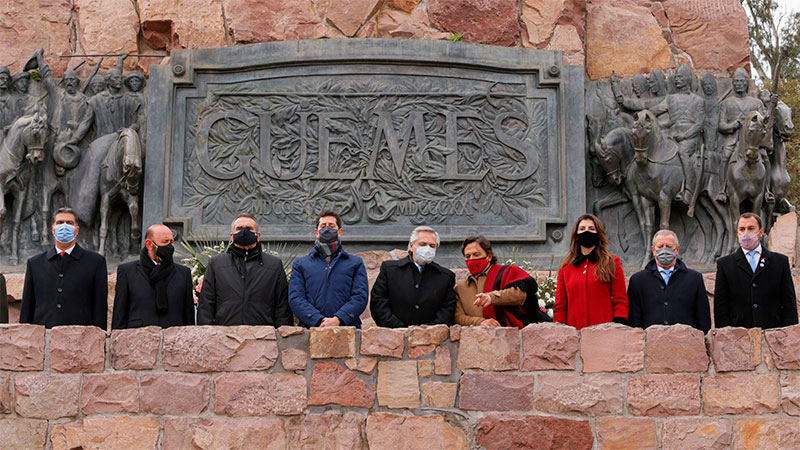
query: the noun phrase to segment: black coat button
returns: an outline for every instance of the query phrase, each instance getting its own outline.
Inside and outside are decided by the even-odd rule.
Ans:
[[[60,288],[57,288],[57,292],[60,293],[62,292],[62,288],[58,287]]]
[[[58,274],[59,278],[63,278],[64,276],[64,274],[62,273],[60,273]]]
[[[58,309],[61,309],[62,307],[62,305],[60,304],[58,304],[56,305]]]

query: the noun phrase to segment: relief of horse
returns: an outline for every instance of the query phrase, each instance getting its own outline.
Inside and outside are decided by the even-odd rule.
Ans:
[[[770,173],[771,186],[776,202],[767,204],[765,229],[768,233],[774,222],[773,214],[776,210],[783,213],[789,212],[793,207],[786,198],[790,187],[791,179],[786,168],[786,154],[785,141],[789,141],[794,133],[794,125],[791,118],[791,110],[784,102],[778,102],[776,107],[772,138],[773,148],[770,157],[771,164]]]
[[[125,127],[121,132],[104,159],[101,168],[100,187],[100,211],[99,254],[106,255],[106,243],[111,215],[112,202],[119,198],[126,202],[131,218],[131,240],[138,242],[141,237],[141,232],[138,219],[139,213],[139,184],[142,174],[142,151],[139,137],[136,131]]]

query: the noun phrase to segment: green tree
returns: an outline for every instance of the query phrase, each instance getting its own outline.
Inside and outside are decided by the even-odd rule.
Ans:
[[[748,27],[750,39],[751,55],[751,64],[762,80],[771,80],[770,85],[766,86],[774,93],[779,93],[779,82],[791,78],[796,79],[800,78],[798,71],[800,67],[800,12],[789,12],[781,11],[776,0],[743,0],[744,5],[747,9],[749,20]]]

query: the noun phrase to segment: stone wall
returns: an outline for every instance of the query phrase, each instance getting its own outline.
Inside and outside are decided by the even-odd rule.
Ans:
[[[36,48],[43,47],[56,76],[79,63],[80,59],[57,59],[54,55],[122,52],[167,55],[173,49],[213,48],[260,42],[329,38],[382,38],[449,39],[453,34],[462,35],[464,41],[495,45],[563,51],[565,64],[585,65],[590,79],[608,78],[613,68],[620,77],[672,68],[685,61],[695,69],[727,72],[750,65],[746,14],[738,0],[511,0],[274,0],[262,1],[228,0],[34,0],[6,2],[2,7],[0,63],[18,71]],[[132,58],[126,61],[127,68],[147,71],[148,64],[161,62],[161,58]],[[112,67],[117,58],[104,59],[104,68]],[[90,58],[90,64],[96,64],[99,58]]]
[[[764,331],[732,328],[714,329],[708,335],[687,326],[654,326],[645,331],[611,323],[578,331],[565,325],[537,324],[521,330],[504,328],[412,327],[406,330],[335,328],[306,330],[295,327],[223,327],[143,328],[106,333],[94,327],[60,327],[49,330],[33,325],[0,325],[0,447],[33,449],[198,448],[301,448],[400,449],[407,448],[668,449],[788,449],[800,446],[800,326]]]

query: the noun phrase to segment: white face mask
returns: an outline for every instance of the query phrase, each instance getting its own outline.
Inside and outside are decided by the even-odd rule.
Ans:
[[[416,248],[414,256],[417,262],[421,265],[425,265],[433,261],[436,253],[436,249],[429,246],[420,246]]]

